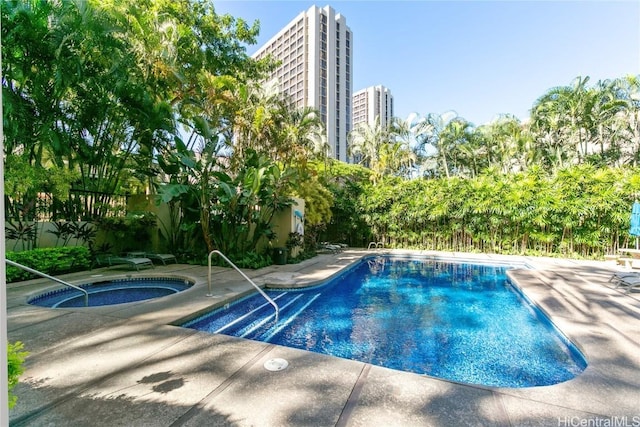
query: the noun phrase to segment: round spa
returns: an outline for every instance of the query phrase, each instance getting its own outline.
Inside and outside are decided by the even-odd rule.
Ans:
[[[89,283],[78,286],[88,292],[88,306],[91,307],[120,304],[153,299],[170,295],[189,289],[195,283],[184,278],[168,277],[149,277],[115,279]],[[57,308],[85,307],[85,294],[76,289],[63,287],[42,293],[28,299],[29,304],[45,307]]]

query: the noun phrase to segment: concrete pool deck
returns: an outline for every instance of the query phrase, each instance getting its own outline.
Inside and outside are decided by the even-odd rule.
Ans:
[[[523,261],[535,269],[510,270],[510,276],[522,289],[584,353],[590,365],[576,378],[557,385],[517,389],[472,386],[285,347],[220,335],[211,335],[171,324],[250,290],[250,285],[231,269],[213,268],[212,297],[208,297],[207,267],[174,264],[137,272],[110,267],[61,277],[73,284],[115,277],[182,276],[197,281],[190,290],[164,298],[114,306],[72,309],[50,309],[27,305],[27,298],[55,285],[50,282],[35,280],[7,285],[8,341],[22,341],[29,354],[21,381],[14,390],[19,400],[9,414],[11,426],[439,426],[640,426],[640,292],[626,295],[607,281],[616,268],[611,262],[580,261],[543,258],[401,251],[407,253],[466,259]],[[259,284],[304,284],[321,280],[356,261],[368,251],[347,250],[337,254],[323,254],[299,264],[270,267],[245,273]],[[287,369],[271,373],[262,366],[272,358],[284,358],[290,363]]]

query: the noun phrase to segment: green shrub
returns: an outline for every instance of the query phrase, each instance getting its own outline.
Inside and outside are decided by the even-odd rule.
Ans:
[[[240,257],[231,257],[232,262],[238,267],[241,268],[256,269],[272,265],[273,262],[270,256],[266,254],[259,254],[255,252],[247,252],[244,256]],[[225,265],[229,265],[225,263]]]
[[[77,271],[88,270],[91,266],[91,255],[89,249],[85,247],[79,246],[75,247],[43,248],[20,252],[6,252],[6,258],[20,264],[50,275],[61,274]],[[7,265],[6,274],[7,283],[18,281],[27,280],[35,277],[33,274],[13,266]]]
[[[374,238],[370,241],[383,241],[386,247],[413,248],[432,250],[555,256],[588,258],[598,258],[605,254],[617,253],[618,247],[627,247],[633,244],[633,236],[629,236],[629,220],[633,201],[640,187],[640,170],[636,168],[599,168],[589,165],[573,165],[550,174],[538,167],[519,173],[503,174],[494,169],[489,169],[472,178],[453,177],[449,178],[402,180],[398,178],[389,178],[367,187],[361,193],[353,206],[343,212],[366,221]],[[348,216],[334,213],[340,227],[345,230],[350,220]],[[337,207],[342,199],[336,196]],[[333,241],[348,241],[336,237]]]
[[[24,351],[20,351],[24,348],[23,343],[18,341],[13,344],[9,343],[8,346],[8,372],[9,408],[14,407],[18,398],[10,392],[17,383],[20,376],[24,372],[23,364],[24,360],[28,353]]]
[[[314,250],[304,250],[300,252],[299,252],[297,256],[295,257],[288,257],[287,259],[287,263],[290,264],[297,264],[305,260],[310,259],[316,256],[317,252]]]
[[[117,253],[135,250],[145,250],[151,239],[151,230],[155,228],[156,220],[155,214],[148,212],[130,212],[124,217],[106,217],[96,220],[97,231],[100,237],[96,239],[98,244],[109,245],[113,248],[113,252]]]

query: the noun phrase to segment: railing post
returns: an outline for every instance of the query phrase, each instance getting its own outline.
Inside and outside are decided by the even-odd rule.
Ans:
[[[64,285],[75,289],[83,293],[84,293],[85,305],[88,308],[88,292],[80,287],[71,284],[54,277],[38,271],[29,267],[23,265],[7,259],[4,259],[6,263],[13,266],[24,270],[37,275],[51,280]]]
[[[222,253],[218,250],[214,250],[209,253],[208,258],[208,293],[205,295],[209,297],[213,296],[212,292],[211,267],[211,259],[213,254],[217,254],[219,256],[225,261],[240,274],[273,306],[276,312],[276,321],[278,320],[279,314],[279,308],[277,304],[257,285],[243,272],[230,260]]]

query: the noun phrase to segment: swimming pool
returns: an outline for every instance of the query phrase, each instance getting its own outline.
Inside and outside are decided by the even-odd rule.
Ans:
[[[130,278],[109,280],[84,284],[79,286],[87,291],[89,295],[88,299],[89,307],[120,304],[157,298],[177,293],[185,290],[192,286],[193,282],[182,278],[162,277],[143,277],[141,278]],[[73,288],[61,288],[43,293],[28,299],[29,304],[45,307],[58,308],[85,307],[85,294]]]
[[[376,257],[363,260],[353,268],[323,285],[303,290],[269,290],[268,294],[280,305],[280,318],[276,321],[273,308],[258,295],[253,295],[187,322],[183,326],[199,330],[248,338],[361,361],[396,369],[472,384],[507,387],[525,387],[555,384],[573,378],[586,368],[586,361],[572,343],[558,331],[547,317],[507,280],[506,271],[511,266],[453,262],[437,260]]]

